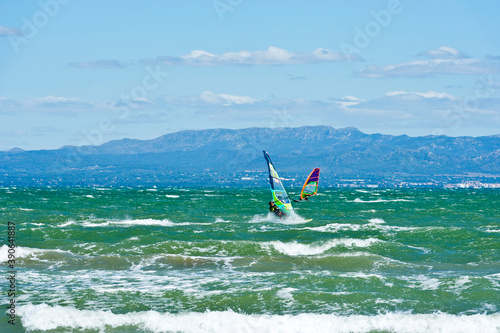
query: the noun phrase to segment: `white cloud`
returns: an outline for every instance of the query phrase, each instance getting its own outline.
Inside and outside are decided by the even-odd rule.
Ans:
[[[153,126],[160,134],[166,123],[173,128],[207,128],[222,127],[229,128],[254,126],[265,127],[275,127],[324,124],[339,127],[353,126],[365,131],[420,135],[427,135],[439,130],[447,134],[480,133],[483,129],[491,132],[492,128],[500,128],[500,98],[493,97],[468,100],[441,91],[407,91],[401,90],[388,92],[374,98],[365,98],[349,95],[343,97],[318,100],[303,98],[256,97],[240,94],[233,94],[205,91],[193,96],[165,96],[160,98],[123,100],[121,105],[115,101],[92,102],[77,98],[47,96],[35,99],[13,102],[6,97],[0,97],[0,104],[5,103],[12,105],[2,117],[10,119],[11,123],[24,123],[18,119],[25,117],[25,129],[36,126],[36,131],[26,136],[34,137],[39,134],[46,134],[51,126],[66,133],[70,122],[73,131],[91,130],[84,124],[93,118],[92,124],[98,124],[103,114],[110,118],[117,130],[111,135],[117,136],[120,131],[133,131],[140,128],[149,134]],[[57,120],[61,117],[75,117],[71,122]],[[129,112],[114,112],[120,107],[128,107]],[[12,147],[21,145],[17,143],[8,144]]]
[[[219,94],[218,96],[224,100],[224,105],[239,104],[237,105],[244,104],[252,104],[256,102],[257,102],[257,100],[247,96],[238,96],[226,94]]]
[[[252,98],[248,96],[242,96],[226,94],[216,94],[210,91],[203,91],[200,95],[196,96],[185,96],[181,97],[177,96],[164,96],[163,101],[167,104],[172,105],[192,107],[204,106],[224,106],[239,105],[252,104],[257,102],[260,100]]]
[[[348,107],[356,105],[364,101],[364,100],[358,98],[353,96],[345,96],[342,98],[334,101],[339,106],[343,108],[348,108]]]
[[[33,100],[35,106],[43,108],[56,108],[79,109],[87,109],[93,107],[92,103],[87,102],[82,100],[78,98],[69,98],[61,97],[47,96],[45,97],[37,98]]]
[[[434,49],[428,50],[419,54],[419,55],[431,58],[438,59],[449,59],[468,58],[464,54],[457,50],[451,47],[445,46],[443,46],[436,49]]]
[[[428,60],[418,60],[401,63],[382,66],[371,65],[356,71],[356,75],[368,78],[384,78],[407,77],[423,77],[427,76],[456,74],[463,75],[475,75],[500,73],[500,64],[491,60],[495,60],[493,56],[487,56],[485,60],[476,59],[470,58],[463,53],[456,49],[448,46],[442,46],[436,49],[431,49],[420,53],[419,55],[429,58]]]
[[[450,94],[446,93],[442,93],[433,91],[423,92],[416,92],[396,91],[390,91],[383,95],[386,96],[392,96],[413,95],[420,96],[426,98],[432,98],[445,99],[454,100],[457,98],[456,97]]]
[[[93,61],[85,61],[69,63],[68,65],[69,67],[82,68],[100,69],[107,68],[120,68],[125,67],[125,65],[116,60],[97,60]]]
[[[194,50],[187,54],[178,57],[166,56],[162,56],[158,57],[154,60],[142,60],[146,63],[161,63],[167,65],[202,66],[244,65],[284,65],[305,64],[327,62],[339,62],[353,60],[360,60],[360,58],[354,55],[349,58],[342,54],[323,48],[319,48],[310,53],[295,53],[278,47],[270,46],[267,50],[230,52],[218,55],[202,50]]]
[[[22,31],[18,29],[14,28],[4,27],[6,26],[0,26],[0,36],[20,36],[22,35]]]
[[[432,60],[420,60],[398,64],[382,66],[369,66],[362,69],[356,73],[360,76],[370,78],[412,77],[425,76],[430,76],[438,74],[455,74],[472,75],[485,74],[500,73],[500,66],[494,62],[484,61],[476,59],[434,59]]]
[[[20,102],[19,104],[17,101],[4,97],[2,97],[0,96],[0,111],[2,111],[1,109],[5,109],[12,108],[20,106]]]

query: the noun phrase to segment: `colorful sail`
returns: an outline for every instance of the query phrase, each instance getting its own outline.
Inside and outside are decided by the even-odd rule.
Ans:
[[[280,178],[268,154],[264,150],[264,156],[267,162],[268,167],[270,184],[271,188],[272,196],[273,200],[278,208],[283,212],[287,214],[294,212],[288,196]]]
[[[315,168],[310,174],[303,186],[301,193],[300,199],[302,200],[307,198],[316,194],[318,190],[319,176],[320,172],[320,168]]]

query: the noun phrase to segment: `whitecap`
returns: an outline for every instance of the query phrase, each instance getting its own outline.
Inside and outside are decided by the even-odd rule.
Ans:
[[[109,221],[109,223],[117,225],[132,226],[136,225],[151,226],[166,226],[170,227],[176,225],[183,225],[183,223],[176,224],[171,221],[167,219],[160,220],[152,219],[137,219],[133,220],[111,221]]]
[[[321,232],[325,232],[334,233],[341,231],[359,231],[362,227],[362,225],[356,224],[347,224],[337,223],[333,223],[327,225],[315,227],[305,227],[304,229]]]
[[[0,262],[7,262],[9,259],[8,254],[9,256],[9,249],[11,250],[10,253],[14,254],[16,260],[20,258],[27,258],[32,257],[36,258],[38,255],[50,252],[69,253],[69,252],[56,249],[42,249],[16,246],[13,253],[12,250],[8,245],[3,245],[0,249]]]
[[[448,333],[492,333],[500,331],[500,313],[491,314],[457,315],[443,313],[420,314],[402,313],[389,313],[373,315],[348,315],[303,313],[296,315],[245,314],[235,312],[231,310],[198,312],[164,313],[153,311],[133,312],[116,314],[108,310],[97,310],[77,309],[72,306],[67,306],[40,304],[35,305],[30,303],[18,308],[23,327],[29,330],[94,330],[103,331],[107,329],[129,326],[147,330],[155,333],[160,332],[215,332],[219,333],[248,331],[255,332],[314,332],[361,333],[377,331],[408,333],[428,332],[431,327],[433,332]]]
[[[379,240],[374,238],[362,239],[357,239],[348,238],[344,239],[333,239],[323,243],[318,242],[310,244],[303,244],[296,241],[286,243],[279,241],[274,241],[263,243],[262,246],[265,250],[271,247],[283,254],[291,256],[309,256],[322,254],[332,248],[339,246],[343,246],[353,248],[363,248],[368,247],[375,243],[382,242]]]
[[[382,199],[370,200],[366,200],[366,201],[359,198],[357,198],[352,201],[347,201],[349,202],[362,203],[373,203],[392,202],[412,202],[412,200],[402,199]]]
[[[368,221],[372,224],[383,224],[386,222],[383,219],[379,218],[373,218]]]
[[[296,291],[298,289],[292,288],[282,288],[276,292],[276,296],[282,299],[287,300],[293,300],[293,296],[292,292]]]
[[[76,224],[76,222],[72,220],[70,220],[64,223],[59,225],[59,227],[62,227],[60,228],[65,227],[71,225]]]

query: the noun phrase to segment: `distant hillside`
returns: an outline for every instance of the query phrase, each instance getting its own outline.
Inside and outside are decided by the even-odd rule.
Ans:
[[[184,172],[192,173],[207,172],[229,173],[247,171],[265,171],[266,167],[262,155],[262,149],[268,152],[281,173],[304,173],[318,166],[325,172],[339,176],[360,175],[373,175],[380,177],[423,175],[480,173],[487,174],[500,174],[500,136],[470,137],[457,137],[437,136],[415,137],[363,133],[355,128],[336,129],[328,126],[313,126],[296,128],[250,128],[238,130],[218,129],[176,132],[150,140],[125,139],[112,141],[100,146],[66,147],[55,150],[26,151],[15,149],[0,153],[0,181],[14,178],[76,178],[82,174],[82,183],[92,175],[97,179],[118,179],[125,174],[133,178],[134,174],[162,179]]]

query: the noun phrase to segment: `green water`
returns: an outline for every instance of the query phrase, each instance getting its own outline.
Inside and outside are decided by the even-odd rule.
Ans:
[[[171,331],[165,327],[155,328],[134,319],[136,315],[192,316],[211,314],[208,320],[218,323],[214,315],[243,315],[247,318],[298,318],[302,316],[331,315],[342,318],[402,315],[411,316],[444,315],[456,318],[481,316],[492,333],[500,328],[500,190],[385,189],[381,190],[323,190],[309,201],[295,204],[297,217],[282,221],[267,212],[268,189],[206,189],[64,188],[2,188],[0,192],[1,212],[6,234],[7,220],[16,224],[18,330],[89,331]],[[4,244],[1,255],[3,273],[7,271],[7,248]],[[178,331],[206,331],[194,324]],[[378,327],[370,326],[365,330],[354,325],[360,331],[379,331]],[[108,316],[101,323],[90,318]],[[9,298],[4,297],[1,304],[6,305]],[[68,316],[74,320],[58,322]]]

